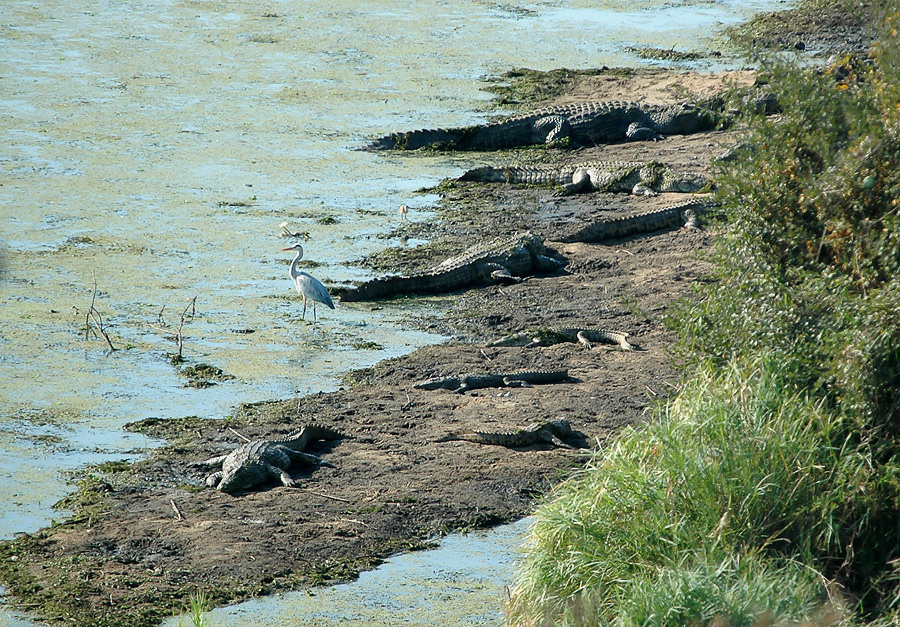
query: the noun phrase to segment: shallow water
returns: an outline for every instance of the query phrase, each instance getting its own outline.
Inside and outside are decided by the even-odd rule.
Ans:
[[[124,423],[154,416],[224,417],[238,403],[334,389],[340,374],[442,339],[408,327],[408,317],[442,309],[444,302],[339,305],[335,312],[320,307],[318,325],[301,322],[299,302],[286,275],[289,256],[280,224],[311,234],[305,245],[311,273],[327,283],[363,277],[365,272],[346,263],[395,242],[379,236],[399,223],[398,205],[408,204],[412,221],[428,221],[435,197],[414,193],[477,162],[475,157],[412,157],[350,150],[387,131],[474,123],[485,118],[481,79],[520,65],[540,69],[638,64],[624,49],[632,45],[697,49],[716,28],[778,3],[773,0],[594,2],[578,0],[510,4],[488,1],[402,3],[395,0],[315,3],[183,0],[4,1],[0,7],[0,398],[0,539],[37,529],[64,515],[49,508],[67,492],[64,472],[97,461],[134,457],[156,443],[120,430]],[[196,315],[184,321],[184,354],[189,363],[208,362],[236,378],[207,389],[187,388],[165,356],[176,349],[170,337],[189,301],[196,296]],[[84,323],[96,284],[96,305],[118,350],[111,354],[102,338],[84,338]]]
[[[357,581],[329,588],[301,591],[254,600],[209,612],[207,616],[214,627],[242,627],[251,624],[311,627],[390,625],[414,625],[451,627],[501,625],[502,607],[508,591],[508,577],[517,557],[517,550],[530,524],[530,519],[524,519],[494,530],[452,535],[444,538],[437,549],[400,555],[389,559],[376,570],[362,573]],[[165,623],[166,627],[179,627],[179,619],[175,618]]]

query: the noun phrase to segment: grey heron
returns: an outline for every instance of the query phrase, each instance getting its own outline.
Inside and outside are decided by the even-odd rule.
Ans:
[[[334,310],[334,305],[331,297],[326,287],[318,280],[305,272],[298,270],[297,265],[304,253],[302,246],[299,242],[281,250],[286,251],[296,251],[296,255],[290,266],[289,274],[295,285],[298,292],[303,298],[304,305],[302,317],[305,321],[305,315],[308,299],[312,301],[314,320],[316,322],[316,303],[319,302],[324,304]]]

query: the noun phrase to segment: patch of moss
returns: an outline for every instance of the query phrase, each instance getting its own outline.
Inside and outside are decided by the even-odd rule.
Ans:
[[[384,542],[365,555],[355,556],[333,560],[328,560],[321,564],[316,565],[303,575],[314,585],[321,585],[332,584],[355,579],[362,570],[370,570],[378,566],[390,555],[401,552],[411,552],[436,547],[436,543],[413,540],[405,540],[393,539]]]
[[[124,472],[130,469],[132,466],[131,462],[124,460],[118,460],[114,461],[110,461],[101,463],[95,467],[101,472],[108,473],[113,473]]]
[[[363,341],[362,340],[351,343],[351,347],[357,350],[382,350],[385,348],[376,342],[370,341]]]
[[[873,27],[884,13],[888,4],[887,0],[876,0],[866,3],[860,3],[853,0],[804,0],[792,9],[758,14],[746,22],[725,30],[725,34],[733,41],[773,50],[805,49],[811,42],[825,48],[866,49],[872,37]]]
[[[638,57],[644,59],[677,62],[694,61],[706,58],[721,56],[721,52],[686,52],[646,46],[647,47],[626,47],[626,50],[634,54]]]
[[[494,79],[490,79],[490,85],[485,89],[497,96],[496,104],[503,106],[531,104],[551,99],[572,91],[573,87],[585,77],[609,73],[618,73],[618,75],[626,75],[633,70],[623,69],[612,70],[608,68],[598,69],[574,70],[565,68],[546,71],[542,71],[525,68],[515,68]]]
[[[104,510],[104,497],[113,490],[113,486],[99,475],[89,474],[76,482],[77,488],[74,493],[62,499],[53,505],[54,509],[74,511],[74,515],[63,523],[53,523],[57,525],[78,526],[88,523],[99,516]]]
[[[220,368],[204,363],[200,363],[181,369],[178,373],[190,379],[186,385],[190,387],[201,388],[208,387],[222,381],[233,380],[234,376],[226,373]]]

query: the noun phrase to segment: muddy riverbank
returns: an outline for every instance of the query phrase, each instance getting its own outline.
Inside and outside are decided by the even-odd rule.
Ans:
[[[414,269],[484,238],[529,229],[542,236],[563,269],[516,284],[472,290],[457,296],[448,316],[410,321],[411,325],[451,335],[455,340],[348,374],[339,391],[244,406],[221,422],[192,418],[141,421],[128,428],[170,442],[139,463],[109,463],[90,470],[64,506],[76,512],[68,521],[0,546],[0,575],[23,609],[53,620],[88,625],[150,625],[181,607],[190,593],[203,589],[217,605],[279,590],[309,587],[350,579],[392,553],[428,547],[431,539],[450,530],[484,527],[520,518],[533,510],[539,498],[585,458],[582,451],[539,445],[516,450],[464,442],[438,442],[447,432],[464,428],[500,432],[563,416],[596,448],[623,426],[643,420],[649,407],[677,389],[681,375],[671,358],[672,333],[661,322],[667,307],[705,274],[699,254],[712,243],[711,232],[675,228],[599,244],[561,243],[558,235],[580,221],[628,214],[681,201],[683,195],[665,194],[652,198],[600,193],[558,198],[551,190],[454,183],[442,186],[439,219],[403,225],[396,236],[437,238],[441,244],[405,251],[402,268]],[[204,488],[205,473],[188,464],[229,451],[246,438],[277,437],[313,421],[349,436],[312,449],[334,466],[293,473],[301,482],[297,489],[274,485],[235,496]],[[731,83],[753,84],[752,71],[714,75],[611,70],[578,77],[556,101],[641,99],[650,102],[678,102],[687,92],[703,98]],[[658,160],[676,169],[711,174],[710,162],[737,139],[738,130],[719,130],[650,143],[621,144],[572,152],[543,149],[484,156],[486,161]],[[486,342],[529,327],[553,325],[600,327],[628,332],[641,350],[627,353],[608,346],[488,347]],[[569,371],[569,381],[525,388],[485,389],[463,394],[415,389],[412,385],[423,378],[477,371],[564,369]],[[379,304],[356,304],[363,313]]]
[[[603,244],[563,244],[553,240],[563,226],[597,217],[627,214],[680,201],[683,195],[667,193],[651,199],[611,193],[556,198],[549,189],[455,183],[442,186],[441,219],[432,224],[408,224],[402,230],[411,234],[426,230],[441,239],[449,250],[482,239],[529,228],[543,237],[564,269],[513,285],[472,290],[459,295],[448,317],[410,322],[457,338],[348,375],[341,391],[245,406],[222,422],[193,418],[145,421],[128,427],[171,443],[140,463],[110,463],[93,470],[66,505],[78,513],[66,522],[3,547],[4,576],[13,592],[28,599],[25,609],[81,624],[148,624],[181,607],[188,593],[202,588],[217,605],[278,590],[345,581],[394,552],[425,548],[430,538],[452,530],[485,527],[520,518],[533,510],[537,499],[584,459],[584,452],[541,445],[520,450],[462,442],[438,442],[447,432],[467,428],[490,431],[514,430],[534,422],[566,417],[594,449],[622,426],[642,419],[648,406],[677,387],[680,376],[669,359],[672,337],[660,321],[668,303],[688,292],[704,270],[696,255],[710,244],[709,232],[674,229]],[[334,466],[299,473],[301,488],[272,486],[235,496],[204,488],[206,473],[187,464],[229,451],[245,438],[277,437],[310,422],[326,425],[350,437],[313,449]],[[715,131],[650,143],[624,144],[578,151],[530,150],[502,158],[659,160],[674,168],[708,173],[710,158],[730,145],[734,131]],[[639,92],[656,101],[675,101],[684,88],[699,94],[722,88],[724,79],[752,83],[752,73],[707,75],[612,71],[585,77],[567,98],[620,99]],[[627,353],[605,345],[588,350],[572,343],[540,348],[487,347],[485,342],[531,326],[581,325],[626,331],[641,350]],[[485,389],[463,394],[412,388],[422,378],[478,371],[568,369],[570,381],[527,388]],[[410,269],[435,252],[426,247],[404,263]]]

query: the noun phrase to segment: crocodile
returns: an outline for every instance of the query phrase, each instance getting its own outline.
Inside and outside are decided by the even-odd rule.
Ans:
[[[635,346],[628,342],[629,333],[584,327],[540,327],[512,334],[491,342],[487,345],[492,347],[507,346],[523,346],[527,347],[546,346],[561,343],[572,343],[579,342],[588,349],[592,349],[592,342],[598,342],[617,345],[624,351],[635,351]]]
[[[557,270],[560,266],[559,262],[547,256],[543,242],[539,237],[530,233],[521,233],[511,237],[504,237],[473,246],[460,255],[452,257],[422,273],[405,276],[388,276],[361,283],[354,288],[340,288],[336,291],[343,301],[361,301],[388,298],[399,294],[420,293],[442,293],[490,283],[517,283],[525,276],[535,271],[548,272]]]
[[[569,243],[574,242],[597,242],[625,237],[634,234],[647,233],[667,228],[686,225],[690,228],[697,228],[697,216],[714,204],[705,198],[692,198],[692,199],[661,208],[624,217],[609,219],[602,219],[588,224],[558,238],[558,241]]]
[[[346,437],[335,431],[316,425],[307,425],[285,438],[274,440],[260,439],[247,442],[227,454],[199,462],[194,462],[190,466],[212,468],[221,466],[221,470],[207,476],[206,485],[228,493],[250,489],[271,479],[279,479],[284,486],[293,487],[298,483],[285,472],[294,465],[330,465],[318,456],[302,451],[311,440],[333,440]]]
[[[414,384],[414,388],[427,390],[448,389],[461,394],[473,389],[492,387],[529,387],[533,384],[554,383],[564,381],[569,378],[567,369],[557,371],[524,371],[504,373],[484,374],[467,374],[455,376],[438,377],[422,381]]]
[[[713,129],[720,121],[720,116],[713,111],[693,104],[657,105],[632,102],[604,101],[592,101],[547,107],[483,124],[465,127],[429,129],[393,133],[379,138],[364,146],[361,150],[414,150],[425,147],[436,150],[471,150],[486,151],[538,144],[566,144],[570,147],[599,145],[612,142],[656,139],[664,135],[682,135]]]
[[[678,174],[659,162],[596,161],[562,166],[539,165],[535,166],[517,165],[502,167],[485,166],[469,170],[456,180],[461,181],[496,182],[561,187],[560,195],[594,191],[613,192],[628,192],[640,196],[654,196],[659,193],[670,192],[686,193],[697,192],[710,184],[703,175],[691,173]]]
[[[484,444],[518,448],[541,444],[551,444],[558,447],[571,448],[575,447],[563,441],[563,439],[578,439],[583,440],[583,435],[573,430],[568,420],[560,419],[541,423],[536,423],[514,432],[482,432],[471,430],[464,430],[453,432],[437,440],[437,442],[443,442],[461,440]]]

